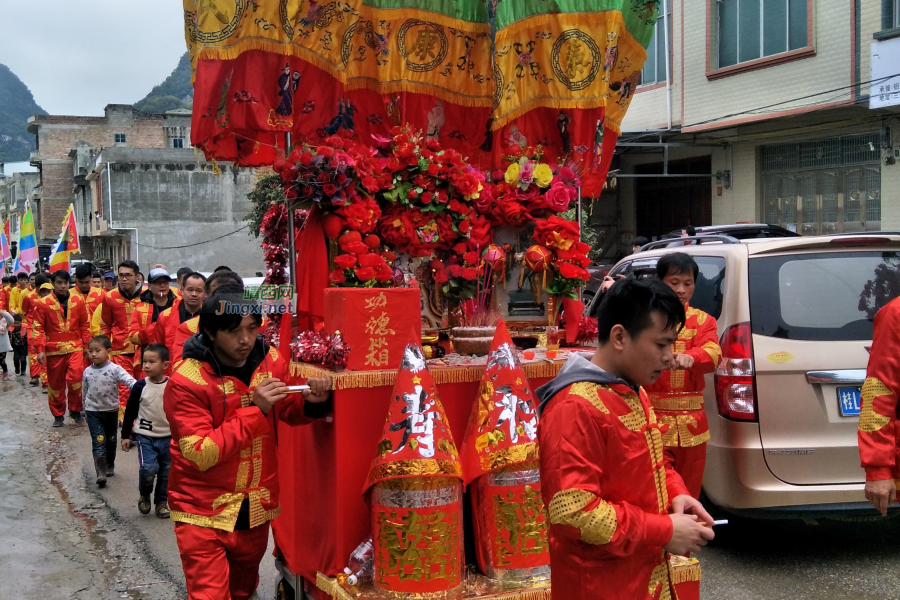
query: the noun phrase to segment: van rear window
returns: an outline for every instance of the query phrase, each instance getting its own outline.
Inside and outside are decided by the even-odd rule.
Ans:
[[[823,253],[753,258],[749,261],[749,282],[751,329],[756,334],[787,339],[819,341],[871,340],[873,335],[873,319],[878,310],[900,294],[900,253],[861,251],[857,252]]]

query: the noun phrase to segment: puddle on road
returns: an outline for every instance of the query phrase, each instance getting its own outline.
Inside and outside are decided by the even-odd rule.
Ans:
[[[102,576],[107,580],[107,585],[117,580],[121,567],[120,559],[114,556],[110,550],[108,542],[102,533],[107,533],[106,529],[99,527],[96,519],[80,510],[78,506],[73,502],[63,480],[64,475],[68,475],[69,467],[67,458],[61,455],[59,451],[66,449],[68,445],[61,432],[52,431],[48,436],[47,440],[49,447],[44,453],[46,478],[57,490],[61,498],[66,505],[70,515],[84,523],[88,540],[97,551],[104,565],[111,565],[102,571]],[[129,589],[119,593],[120,598],[143,599],[143,595],[139,590]],[[83,509],[98,509],[107,506],[101,498],[99,505],[92,503],[81,508]],[[77,480],[83,479],[80,474],[76,473],[72,475]],[[113,586],[110,591],[116,590]]]

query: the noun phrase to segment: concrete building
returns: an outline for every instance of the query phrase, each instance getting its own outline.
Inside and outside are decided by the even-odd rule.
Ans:
[[[39,183],[32,196],[39,243],[55,243],[67,207],[73,202],[81,233],[83,256],[100,264],[114,266],[123,259],[137,260],[145,273],[153,263],[162,263],[172,270],[184,265],[207,272],[223,263],[250,275],[264,268],[260,244],[242,232],[187,248],[181,247],[209,240],[239,229],[249,206],[246,196],[253,184],[253,171],[235,168],[220,163],[221,178],[190,148],[190,110],[171,111],[163,115],[146,115],[127,105],[107,105],[104,117],[32,116],[27,129],[37,137],[37,148],[29,161],[39,169]]]
[[[900,167],[894,157],[900,146],[900,93],[893,107],[870,109],[870,94],[884,95],[884,85],[900,87],[900,79],[870,81],[870,55],[897,56],[900,65],[900,7],[895,0],[855,0],[845,3],[822,0],[703,0],[664,0],[642,77],[627,114],[612,170],[618,170],[612,233],[619,248],[610,251],[624,253],[636,234],[653,238],[684,226],[755,222],[778,224],[805,235],[847,231],[900,229]]]
[[[40,185],[40,175],[35,172],[19,172],[5,175],[0,168],[0,222],[5,223],[9,215],[17,213],[21,215],[24,211],[26,199],[31,197],[35,188]]]
[[[144,271],[157,262],[164,264],[172,271],[185,265],[199,271],[211,271],[223,263],[247,277],[265,269],[260,242],[249,237],[241,220],[251,210],[247,196],[254,184],[253,170],[219,164],[220,174],[214,173],[209,165],[197,159],[191,150],[122,148],[103,148],[93,160],[85,177],[85,194],[90,198],[92,217],[88,230],[94,241],[95,261],[114,266],[126,258],[135,259]]]

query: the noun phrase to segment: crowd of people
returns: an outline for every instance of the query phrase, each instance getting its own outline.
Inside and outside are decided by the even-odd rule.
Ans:
[[[13,379],[6,364],[7,352],[13,352],[15,374],[45,388],[53,427],[65,427],[67,410],[72,424],[89,428],[97,486],[103,489],[114,475],[118,448],[127,453],[136,447],[139,463],[137,510],[172,520],[191,599],[251,598],[257,586],[259,565],[269,541],[269,522],[279,514],[277,463],[273,431],[276,421],[298,426],[328,416],[331,384],[330,378],[309,379],[301,393],[292,393],[287,357],[263,341],[261,315],[217,314],[219,298],[243,298],[243,279],[227,267],[218,267],[209,278],[189,268],[179,269],[174,282],[163,265],[153,265],[145,279],[135,261],[120,262],[115,273],[102,274],[88,263],[78,265],[73,276],[66,270],[4,277],[0,293],[0,359],[4,382]]]
[[[253,598],[269,535],[269,522],[279,514],[275,423],[294,426],[326,417],[331,410],[331,378],[311,378],[302,394],[295,394],[286,356],[263,340],[261,315],[244,316],[215,310],[223,298],[243,297],[243,281],[224,266],[208,277],[186,268],[178,271],[176,289],[162,264],[151,269],[145,283],[136,263],[124,260],[118,267],[112,290],[93,285],[103,279],[86,264],[76,268],[73,286],[67,271],[5,278],[0,294],[0,350],[13,351],[15,373],[45,386],[54,426],[64,426],[66,409],[75,426],[88,422],[98,485],[103,488],[114,474],[117,449],[139,449],[138,510],[172,520],[191,599]],[[715,370],[721,358],[715,317],[690,306],[699,268],[690,255],[675,251],[657,261],[656,278],[616,280],[606,291],[594,314],[598,320],[598,348],[590,361],[574,353],[554,380],[537,390],[541,416],[539,429],[542,494],[548,512],[553,598],[671,598],[667,556],[697,553],[714,537],[712,518],[699,501],[709,432],[703,398],[706,374]],[[860,421],[860,448],[867,474],[866,496],[884,515],[895,492],[897,439],[886,415],[896,413],[900,388],[888,346],[896,345],[900,304],[895,300],[877,316],[870,374],[862,395],[874,403],[871,415]],[[6,353],[0,355],[7,381]]]

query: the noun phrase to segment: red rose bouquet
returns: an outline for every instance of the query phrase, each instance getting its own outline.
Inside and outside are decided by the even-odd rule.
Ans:
[[[340,247],[343,252],[334,258],[334,268],[329,277],[333,287],[393,287],[395,283],[395,274],[390,264],[397,256],[390,251],[376,252],[381,243],[377,236],[371,235],[364,238],[356,230],[342,235],[339,239]]]

